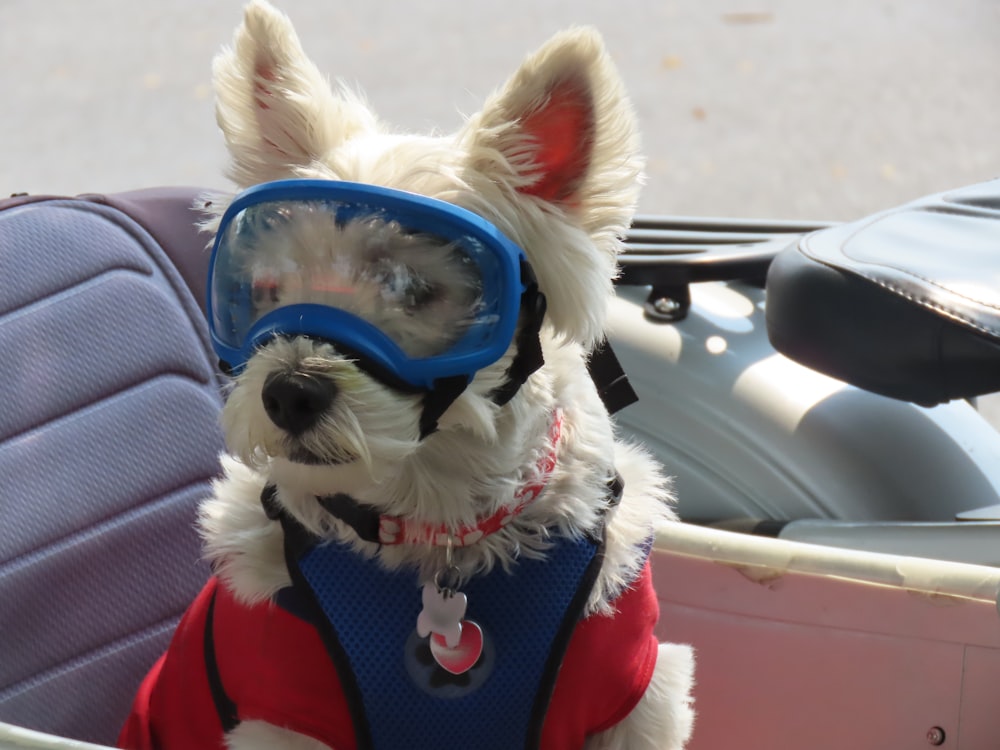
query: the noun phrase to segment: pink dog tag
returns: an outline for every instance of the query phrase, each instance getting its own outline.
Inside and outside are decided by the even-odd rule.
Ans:
[[[478,661],[483,649],[483,634],[479,625],[470,620],[463,620],[460,639],[458,645],[452,648],[448,646],[444,637],[436,632],[432,634],[430,640],[430,650],[435,661],[444,669],[454,675],[460,675],[470,670]]]

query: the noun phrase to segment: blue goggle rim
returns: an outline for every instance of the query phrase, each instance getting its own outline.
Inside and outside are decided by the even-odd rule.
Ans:
[[[524,252],[491,223],[471,211],[437,199],[369,184],[323,180],[293,179],[263,183],[239,193],[223,214],[214,242],[209,266],[207,311],[211,341],[218,357],[238,374],[259,346],[278,335],[303,335],[332,342],[368,358],[414,387],[431,389],[439,378],[465,376],[470,382],[476,372],[496,362],[508,348],[514,336],[526,283],[520,270],[527,261]],[[336,308],[314,304],[295,304],[272,310],[251,325],[242,327],[246,331],[241,345],[229,344],[219,329],[215,284],[220,246],[233,219],[246,209],[262,203],[299,200],[339,202],[338,218],[347,221],[357,215],[367,215],[373,207],[388,220],[394,220],[410,230],[429,234],[460,244],[468,250],[468,257],[479,263],[482,250],[491,252],[491,273],[482,275],[484,297],[497,299],[491,326],[479,326],[476,334],[467,334],[444,353],[424,358],[411,358],[382,331],[354,314]],[[228,305],[230,318],[240,314],[240,308]],[[251,310],[249,300],[242,311],[249,318]]]

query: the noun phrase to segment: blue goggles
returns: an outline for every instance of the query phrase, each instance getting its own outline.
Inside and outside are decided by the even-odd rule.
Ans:
[[[284,180],[257,185],[239,194],[223,214],[214,243],[208,276],[208,318],[212,343],[222,362],[238,373],[257,348],[276,336],[305,336],[327,341],[415,388],[432,389],[441,378],[472,377],[479,370],[497,361],[511,344],[531,272],[522,250],[490,223],[470,211],[436,199],[366,184],[318,180]]]

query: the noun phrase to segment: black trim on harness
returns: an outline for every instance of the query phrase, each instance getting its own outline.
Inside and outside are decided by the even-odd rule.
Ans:
[[[350,527],[364,541],[380,544],[379,533],[381,514],[374,507],[362,504],[346,493],[337,493],[329,496],[317,496],[316,499],[327,512]],[[270,520],[281,521],[284,528],[287,515],[276,498],[277,487],[269,484],[263,488],[260,498],[265,514]]]
[[[344,493],[338,493],[331,496],[317,497],[318,502],[326,511],[352,528],[361,539],[368,542],[379,543],[379,534],[381,514],[373,507],[361,504],[352,497]]]
[[[229,732],[236,728],[240,723],[238,708],[226,692],[222,680],[216,656],[214,644],[214,610],[217,592],[213,592],[207,611],[203,642],[205,666],[211,696],[224,734]]]
[[[536,694],[525,740],[525,750],[539,750],[544,723],[565,655],[577,625],[580,621],[591,592],[603,565],[605,550],[606,524],[601,524],[600,541],[595,542],[597,548],[581,579],[576,592],[567,609],[552,644]]]
[[[281,513],[279,518],[284,534],[284,556],[296,598],[297,615],[302,616],[315,627],[336,670],[351,718],[355,736],[356,750],[374,750],[373,740],[368,725],[362,695],[348,657],[333,627],[325,615],[311,587],[297,564],[298,559],[318,540],[287,513]]]

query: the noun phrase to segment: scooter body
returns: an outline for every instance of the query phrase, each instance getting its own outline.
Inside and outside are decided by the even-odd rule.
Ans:
[[[953,401],[929,408],[871,393],[810,369],[776,352],[768,340],[764,313],[765,291],[743,281],[694,284],[690,311],[682,322],[657,322],[644,314],[645,288],[621,287],[611,312],[613,346],[639,396],[639,403],[620,412],[620,425],[652,449],[675,478],[681,516],[695,521],[831,519],[845,521],[952,521],[962,512],[1000,502],[1000,433],[967,401]]]

